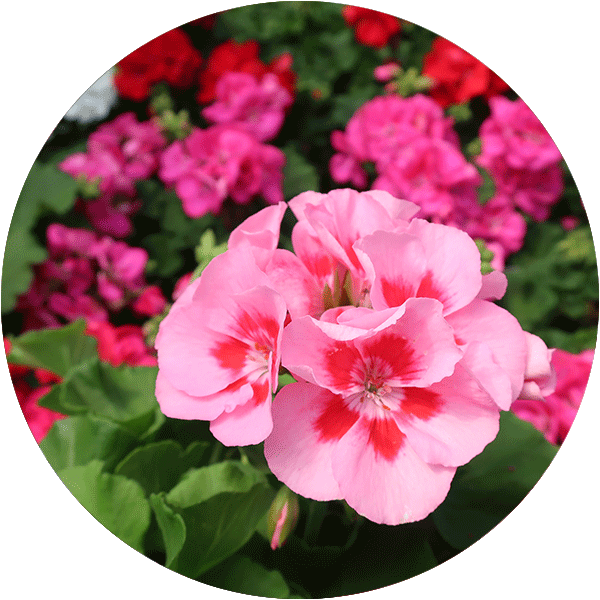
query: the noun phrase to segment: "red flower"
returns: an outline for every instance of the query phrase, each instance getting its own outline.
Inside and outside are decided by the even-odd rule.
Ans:
[[[377,48],[382,48],[388,44],[389,38],[400,32],[400,24],[397,18],[387,14],[365,8],[352,6],[345,6],[342,10],[342,14],[347,24],[355,29],[355,37],[358,42],[365,45]]]
[[[124,325],[116,327],[109,323],[88,321],[86,330],[87,334],[97,339],[98,343],[98,355],[101,360],[109,363],[113,366],[118,366],[124,363],[130,366],[154,366],[158,363],[151,349],[147,347],[142,329],[134,325]]]
[[[192,45],[188,36],[182,31],[178,29],[173,29],[145,44],[127,56],[118,63],[118,71],[114,78],[115,85],[121,96],[138,101],[145,100],[149,95],[151,86],[160,81],[165,81],[174,87],[181,88],[189,87],[193,83],[201,63],[201,55]]]
[[[44,369],[32,369],[26,366],[9,364],[9,371],[18,401],[27,423],[38,444],[45,436],[55,421],[61,419],[66,416],[38,405],[38,401],[52,389],[51,384],[62,381],[60,377]],[[6,356],[10,353],[11,349],[10,341],[4,337],[4,344]]]
[[[281,85],[293,95],[295,91],[296,75],[291,69],[293,59],[289,53],[285,53],[275,58],[267,65],[259,59],[259,44],[252,39],[239,44],[233,40],[228,40],[214,49],[207,61],[205,69],[200,73],[199,81],[200,89],[197,95],[198,103],[207,104],[215,100],[215,86],[221,75],[227,72],[243,72],[252,74],[259,79],[267,73],[274,73],[278,78]]]
[[[212,29],[216,20],[216,17],[221,13],[217,12],[194,20],[189,23],[189,25],[200,26],[204,29],[208,31]]]
[[[430,51],[424,58],[423,74],[431,78],[434,82],[434,86],[429,93],[443,108],[453,104],[461,104],[476,96],[483,95],[488,99],[508,89],[508,85],[492,71],[469,53],[442,37],[438,37],[434,41]]]

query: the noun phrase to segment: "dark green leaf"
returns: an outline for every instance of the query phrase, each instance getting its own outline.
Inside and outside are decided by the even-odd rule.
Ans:
[[[543,435],[530,424],[520,420],[511,413],[502,413],[500,431],[496,439],[468,464],[458,469],[447,498],[433,514],[434,521],[444,539],[457,549],[464,549],[482,537],[505,518],[523,499],[538,481],[556,454],[557,448],[546,441]]]
[[[61,328],[31,331],[11,340],[12,347],[9,359],[11,363],[46,369],[62,377],[66,375],[70,369],[84,362],[97,356],[97,343],[95,339],[84,334],[86,323],[81,319]]]
[[[186,471],[199,464],[208,447],[208,442],[192,442],[185,451],[179,444],[172,440],[165,440],[159,442],[151,443],[135,449],[118,464],[114,474],[123,475],[138,482],[148,495],[171,490]]]
[[[254,533],[260,520],[269,508],[274,496],[274,491],[265,483],[257,483],[249,491],[236,493],[230,492],[220,493],[198,504],[182,509],[176,509],[183,518],[186,528],[186,539],[183,547],[171,568],[184,575],[195,578],[234,553],[248,542]]]
[[[142,489],[136,482],[129,480],[124,477],[102,472],[103,463],[97,459],[85,465],[69,467],[58,472],[60,478],[66,486],[77,499],[99,522],[120,539],[138,551],[143,551],[142,543],[143,537],[150,524],[150,507]]]
[[[112,466],[136,444],[136,439],[130,434],[115,424],[89,416],[74,416],[56,422],[45,437],[40,443],[40,448],[53,469],[57,471],[68,467],[81,466],[85,465],[94,459],[105,460],[108,468],[109,462]]]
[[[319,182],[317,173],[315,167],[308,162],[297,150],[292,143],[283,149],[286,156],[286,164],[283,171],[284,177],[283,184],[286,201],[305,191],[319,191]]]
[[[157,520],[158,526],[162,535],[166,552],[166,561],[165,566],[171,568],[173,562],[183,547],[186,537],[186,527],[182,517],[165,503],[164,499],[161,495],[151,494],[149,501]]]
[[[254,596],[286,599],[291,597],[291,592],[281,573],[274,570],[269,570],[245,556],[233,556],[214,567],[208,572],[204,574],[201,581],[214,587],[238,593]]]

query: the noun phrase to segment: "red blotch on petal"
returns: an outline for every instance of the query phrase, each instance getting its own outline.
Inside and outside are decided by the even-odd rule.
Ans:
[[[437,288],[434,283],[431,272],[427,272],[423,278],[419,287],[416,294],[417,297],[424,297],[436,299],[443,303],[447,300],[446,295]]]
[[[398,428],[395,422],[391,419],[376,419],[371,421],[365,420],[364,425],[368,430],[368,442],[374,449],[376,454],[389,461],[393,461],[396,457],[404,441],[405,436]]]
[[[240,329],[240,333],[249,339],[264,347],[272,348],[279,332],[279,323],[273,318],[258,316],[257,319],[244,311],[238,321],[238,325]]]
[[[239,371],[245,366],[248,350],[248,346],[242,342],[231,337],[228,341],[220,342],[212,349],[212,355],[218,360],[221,367],[235,371]]]
[[[352,374],[363,361],[357,349],[347,343],[341,342],[336,342],[328,350],[325,355],[326,366],[329,376],[331,384],[340,391],[349,389],[357,383],[353,377]]]
[[[408,340],[391,333],[383,333],[366,341],[363,351],[364,355],[372,360],[375,364],[379,365],[378,372],[372,373],[372,377],[377,378],[382,378],[382,382],[389,377],[411,378],[416,376],[422,371],[422,367],[414,355],[414,351]]]
[[[381,279],[381,289],[384,298],[389,307],[401,306],[409,298],[414,297],[414,293],[411,288],[406,288],[401,282],[393,282],[386,279]]]
[[[439,412],[442,405],[440,398],[437,394],[427,389],[417,388],[403,388],[403,392],[405,393],[405,397],[402,401],[400,409],[404,414],[415,417],[422,420],[427,420]]]
[[[269,395],[270,388],[268,378],[264,377],[261,382],[260,380],[253,383],[251,386],[254,394],[252,399],[255,405],[260,405],[268,399]]]
[[[358,414],[349,409],[341,396],[332,396],[315,422],[314,426],[318,434],[321,441],[338,440],[345,435],[358,418]]]

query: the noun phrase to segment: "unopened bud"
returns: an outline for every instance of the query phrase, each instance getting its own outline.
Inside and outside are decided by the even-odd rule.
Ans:
[[[267,521],[268,532],[271,548],[274,550],[280,547],[285,541],[295,528],[299,515],[299,504],[298,497],[287,486],[282,486],[274,499],[268,514]]]

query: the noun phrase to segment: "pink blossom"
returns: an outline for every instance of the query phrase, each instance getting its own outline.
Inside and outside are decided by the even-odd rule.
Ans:
[[[173,185],[182,202],[185,213],[192,218],[197,218],[209,212],[218,213],[225,198],[229,195],[237,204],[245,204],[258,194],[271,204],[276,204],[283,200],[282,183],[282,169],[285,163],[285,155],[273,146],[262,144],[251,135],[234,125],[215,125],[205,130],[196,129],[184,140],[175,142],[162,154],[159,175],[166,184]]]
[[[271,407],[271,393],[277,386],[282,329],[286,313],[285,301],[272,289],[266,276],[256,265],[252,256],[245,248],[236,248],[216,257],[203,272],[200,278],[191,283],[177,300],[160,326],[156,340],[159,368],[156,390],[156,396],[163,412],[172,418],[210,420],[212,434],[226,445],[243,445],[260,443],[272,430]]]
[[[552,356],[552,366],[556,373],[556,386],[554,391],[541,400],[537,398],[529,399],[519,399],[512,405],[511,410],[519,417],[533,424],[537,429],[543,433],[548,441],[555,444],[562,444],[569,431],[581,403],[590,373],[594,354],[594,350],[587,350],[577,355],[569,353],[559,349],[554,349]]]
[[[225,72],[218,80],[216,86],[216,101],[202,110],[202,114],[209,122],[236,124],[262,142],[273,139],[277,134],[282,126],[287,108],[292,104],[293,99],[291,95],[279,82],[278,78],[273,73],[268,73],[258,80],[253,74],[238,72]]]
[[[391,80],[400,70],[400,66],[396,63],[390,62],[379,66],[374,69],[374,77],[377,81],[382,82],[386,82]]]
[[[551,364],[552,355],[555,350],[549,350],[541,338],[532,334],[525,332],[528,352],[525,374],[524,373],[525,380],[523,388],[518,399],[531,399],[542,400],[549,394],[554,391],[556,383],[556,374]]]
[[[166,300],[160,288],[156,284],[145,288],[133,303],[132,307],[135,312],[141,315],[150,316],[154,316],[162,313],[166,306]]]
[[[557,202],[563,191],[563,178],[559,163],[563,157],[543,126],[534,114],[522,100],[511,101],[503,97],[490,98],[491,115],[482,125],[480,132],[482,143],[482,153],[477,159],[478,163],[490,172],[496,184],[498,193],[509,196],[519,208],[540,222],[548,217],[551,206]]]
[[[139,210],[142,204],[139,199],[133,199],[121,194],[101,194],[98,198],[79,202],[77,206],[77,210],[82,210],[88,220],[96,231],[118,238],[126,237],[132,233],[133,228],[130,216]]]
[[[284,331],[282,362],[293,374],[305,382],[285,386],[273,402],[273,432],[265,441],[265,455],[273,473],[295,492],[317,500],[345,499],[357,512],[378,523],[396,524],[422,519],[441,503],[447,493],[456,468],[480,452],[497,435],[499,409],[460,361],[463,353],[455,343],[452,329],[442,316],[442,305],[435,299],[413,298],[401,307],[373,314],[365,309],[349,309],[343,323],[327,323],[306,317],[291,321]]]
[[[413,202],[421,207],[420,216],[443,222],[449,218],[458,202],[468,199],[475,204],[477,196],[477,187],[481,182],[480,177],[475,167],[466,161],[460,150],[446,140],[420,137],[400,149],[379,171],[380,175],[373,184],[373,189],[382,189],[397,197],[401,197]]]
[[[380,174],[400,150],[412,144],[414,140],[422,137],[445,140],[458,148],[458,138],[452,127],[453,119],[444,116],[442,109],[431,98],[418,94],[409,98],[403,98],[398,95],[388,95],[374,98],[362,105],[351,118],[344,132],[334,131],[331,138],[332,145],[339,154],[335,154],[330,163],[330,169],[333,179],[340,184],[350,180],[356,185],[359,178],[359,164],[366,162],[374,162]]]
[[[133,113],[126,113],[119,116],[113,121],[100,126],[88,139],[87,152],[72,154],[59,165],[62,170],[73,177],[84,176],[87,181],[99,180],[99,188],[102,193],[113,194],[120,193],[130,197],[135,195],[134,183],[151,175],[158,166],[158,154],[166,144],[166,140],[153,122],[139,123]]]

